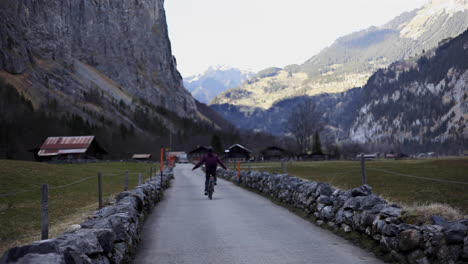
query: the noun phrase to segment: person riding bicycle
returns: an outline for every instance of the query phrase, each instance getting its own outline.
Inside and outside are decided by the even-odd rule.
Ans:
[[[204,163],[206,168],[205,188],[205,192],[204,190],[205,195],[208,195],[207,191],[208,187],[208,184],[210,176],[213,176],[215,179],[215,186],[217,178],[216,175],[216,171],[218,163],[226,170],[227,170],[226,166],[221,162],[217,155],[213,153],[213,151],[212,147],[208,147],[208,153],[191,169],[193,170],[197,169],[199,167]]]

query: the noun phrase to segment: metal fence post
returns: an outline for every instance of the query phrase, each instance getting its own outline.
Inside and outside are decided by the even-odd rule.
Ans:
[[[125,175],[124,187],[124,191],[127,191],[128,190],[129,180],[129,172],[130,171],[126,170]]]
[[[49,191],[48,184],[43,184],[42,187],[42,198],[41,205],[42,203],[41,218],[41,240],[48,239],[49,220],[48,209],[48,193]]]
[[[364,153],[361,153],[361,164],[362,180],[363,184],[367,184],[367,177],[366,173],[365,160]]]
[[[138,180],[138,185],[142,185],[143,181],[142,177],[142,173],[139,173]]]
[[[100,171],[98,174],[98,196],[99,202],[98,200],[99,205],[99,209],[101,209],[103,207],[102,194],[102,175]]]

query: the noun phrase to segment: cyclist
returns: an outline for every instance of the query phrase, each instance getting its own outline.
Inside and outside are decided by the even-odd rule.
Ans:
[[[214,176],[215,180],[215,186],[216,184],[217,179],[216,175],[216,171],[218,163],[226,170],[227,170],[226,166],[222,163],[218,157],[213,151],[212,147],[208,147],[208,153],[191,169],[193,170],[197,169],[199,167],[204,163],[206,168],[205,189],[204,194],[207,195],[208,184],[210,176]]]

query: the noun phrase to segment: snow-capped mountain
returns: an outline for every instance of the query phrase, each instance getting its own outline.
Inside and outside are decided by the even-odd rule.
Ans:
[[[213,104],[224,104],[257,107],[268,109],[275,103],[286,98],[303,95],[312,96],[325,93],[337,93],[365,85],[368,79],[377,69],[387,67],[393,62],[417,56],[437,46],[440,41],[457,36],[468,28],[468,0],[432,0],[420,8],[404,13],[385,24],[380,26],[375,26],[338,38],[333,44],[300,65],[291,65],[277,71],[274,75],[258,76],[238,89],[225,92],[213,100]]]
[[[184,78],[184,87],[198,100],[204,103],[208,103],[215,97],[228,89],[240,87],[244,81],[249,79],[255,75],[252,71],[244,70],[224,65],[210,66],[205,72]]]

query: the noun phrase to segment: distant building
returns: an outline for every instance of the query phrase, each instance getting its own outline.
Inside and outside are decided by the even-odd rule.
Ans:
[[[134,154],[132,157],[133,160],[142,161],[147,161],[151,159],[152,155],[150,154]]]
[[[225,149],[225,154],[224,159],[228,162],[239,162],[237,161],[243,162],[248,161],[250,158],[251,151],[243,146],[239,144],[235,144],[230,147],[226,150]]]
[[[89,159],[102,159],[104,155],[108,154],[98,143],[94,136],[73,136],[71,137],[48,137],[43,144],[40,149],[37,155],[40,161],[68,160]]]
[[[197,148],[189,152],[188,151],[187,157],[190,162],[197,162],[202,159],[204,155],[208,152],[208,147],[202,146],[197,146]]]
[[[275,146],[271,146],[261,151],[261,156],[263,159],[264,160],[280,160],[288,157],[289,155],[289,153],[285,150],[281,148]]]

